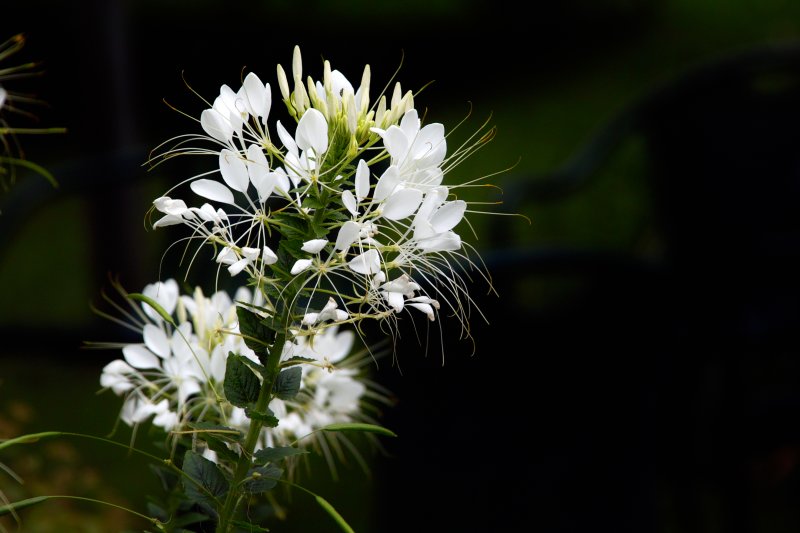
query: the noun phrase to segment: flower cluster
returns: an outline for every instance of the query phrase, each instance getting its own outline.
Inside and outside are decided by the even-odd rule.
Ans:
[[[243,409],[225,401],[223,384],[229,353],[241,354],[257,365],[258,360],[254,352],[243,341],[238,324],[236,302],[253,303],[253,295],[247,288],[238,289],[233,299],[223,290],[208,297],[198,288],[190,295],[181,295],[176,280],[148,284],[142,293],[155,301],[171,317],[169,322],[149,305],[133,306],[127,316],[127,325],[142,335],[142,342],[122,345],[122,358],[111,361],[104,367],[100,380],[102,386],[125,398],[120,417],[127,424],[133,426],[151,418],[153,423],[168,432],[180,431],[202,422],[246,431],[251,424]],[[301,384],[297,396],[290,400],[274,398],[268,407],[280,419],[277,427],[264,427],[257,447],[284,446],[297,441],[304,446],[315,439],[303,439],[319,429],[330,424],[365,420],[360,406],[368,389],[358,368],[358,354],[353,354],[354,333],[330,328],[310,342],[306,337],[299,337],[284,346],[281,361],[303,357]]]
[[[441,123],[422,124],[411,90],[404,93],[398,82],[390,99],[382,94],[374,106],[370,99],[370,70],[367,65],[357,89],[325,60],[322,80],[302,79],[302,63],[299,48],[294,48],[292,91],[284,69],[278,65],[278,87],[289,114],[297,123],[293,133],[278,120],[271,128],[272,89],[254,73],[247,74],[237,92],[224,84],[210,108],[203,111],[199,121],[205,134],[181,136],[155,160],[182,154],[210,154],[218,160],[214,171],[188,180],[200,206],[175,196],[175,188],[153,202],[160,215],[154,227],[182,224],[192,229],[189,239],[213,246],[215,260],[234,277],[244,272],[255,288],[275,299],[290,297],[289,307],[299,308],[298,323],[315,332],[337,323],[355,323],[366,318],[395,320],[397,314],[411,309],[434,322],[443,303],[464,325],[471,305],[461,267],[474,266],[455,227],[464,219],[468,203],[454,197],[453,188],[442,183],[447,171],[479,147],[485,138],[448,156],[445,130]],[[294,283],[291,295],[284,288]]]

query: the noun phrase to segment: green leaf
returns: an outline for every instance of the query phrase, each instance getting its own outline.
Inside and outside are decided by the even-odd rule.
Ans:
[[[275,333],[261,317],[254,312],[238,304],[236,310],[241,334],[246,345],[256,353],[263,364],[266,364],[266,356],[269,351],[269,347],[274,340]]]
[[[228,481],[223,473],[215,463],[190,450],[185,453],[182,471],[195,482],[184,480],[185,493],[189,499],[197,503],[205,504],[214,509],[219,506],[219,500],[227,493],[229,485]]]
[[[170,527],[178,527],[182,528],[184,526],[196,523],[205,521],[211,519],[208,515],[201,513],[193,512],[188,513],[184,514],[178,516],[172,517],[169,523]]]
[[[251,408],[247,407],[245,411],[246,416],[251,419],[260,421],[269,427],[273,428],[277,426],[279,422],[272,411],[268,407],[265,412],[258,412]]]
[[[243,356],[230,352],[226,364],[226,371],[224,381],[224,392],[228,401],[235,406],[244,408],[251,404],[255,403],[258,398],[260,387],[260,381],[256,375],[243,360]]]
[[[231,524],[242,530],[253,533],[260,533],[269,532],[270,530],[257,525],[252,524],[248,522],[233,520]]]
[[[275,384],[274,391],[278,398],[284,400],[290,400],[294,398],[299,391],[301,384],[302,369],[298,366],[293,367],[282,371],[278,374]]]
[[[145,303],[152,308],[167,322],[175,327],[177,327],[171,315],[157,302],[153,299],[149,297],[139,293],[129,293],[128,296],[131,299],[139,301]]]
[[[18,444],[36,443],[41,439],[46,439],[52,437],[65,435],[61,432],[49,431],[39,433],[29,434],[0,442],[0,450]]]
[[[354,531],[344,519],[336,510],[332,505],[319,495],[315,495],[315,499],[320,506],[335,520],[342,530],[348,533],[354,533]]]
[[[317,361],[315,359],[295,356],[281,362],[280,365],[282,367],[288,367],[300,364],[307,363],[312,363]]]
[[[248,476],[249,480],[244,483],[243,487],[246,492],[253,494],[258,494],[266,492],[270,490],[276,486],[283,473],[283,470],[273,465],[255,467],[248,471]]]
[[[197,422],[188,424],[190,428],[194,429],[197,434],[202,438],[204,438],[209,435],[213,435],[215,438],[231,442],[241,442],[242,432],[236,429],[206,421]]]
[[[362,423],[335,423],[337,424],[332,424],[322,427],[321,430],[326,431],[353,431],[374,433],[386,436],[397,437],[395,433],[388,429],[378,425]]]
[[[308,451],[296,447],[286,446],[287,447],[263,448],[254,453],[254,464],[261,465],[268,463],[275,463],[289,457],[308,453]]]
[[[46,501],[51,498],[48,496],[38,496],[15,502],[0,506],[0,516],[3,516],[12,512],[15,512],[21,509]]]

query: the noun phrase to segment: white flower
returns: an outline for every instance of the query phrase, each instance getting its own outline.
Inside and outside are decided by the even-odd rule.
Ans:
[[[321,322],[330,321],[341,321],[346,320],[349,316],[347,312],[339,309],[337,303],[333,298],[329,298],[328,302],[318,314],[314,312],[305,314],[302,320],[303,325],[314,325]]]

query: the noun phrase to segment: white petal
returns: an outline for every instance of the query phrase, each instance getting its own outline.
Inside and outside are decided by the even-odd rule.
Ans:
[[[299,154],[297,145],[292,137],[281,123],[277,120],[276,127],[279,138],[288,152],[298,156]]]
[[[267,246],[264,246],[262,253],[262,263],[269,265],[276,263],[278,259],[276,254]]]
[[[352,192],[348,190],[342,191],[342,202],[347,209],[354,217],[358,215],[357,201]]]
[[[393,308],[395,312],[399,312],[403,310],[404,304],[404,298],[402,293],[396,292],[384,292],[383,294],[387,301],[389,305]]]
[[[404,133],[399,127],[393,125],[388,128],[383,136],[384,146],[392,158],[392,162],[395,163],[402,162],[408,152],[409,147],[409,143],[408,139]]]
[[[250,247],[242,247],[241,250],[242,256],[252,261],[256,259],[261,252],[259,249]]]
[[[317,156],[322,154],[327,150],[328,140],[328,127],[327,122],[323,114],[316,109],[310,108],[303,115],[298,123],[295,139],[299,148],[304,151],[312,148]]]
[[[317,323],[318,321],[319,313],[306,313],[302,319],[302,323],[306,325],[313,325]]]
[[[369,193],[370,183],[370,171],[368,166],[364,160],[359,160],[359,161],[355,175],[355,194],[360,203]]]
[[[219,263],[231,265],[240,259],[233,249],[229,247],[224,247],[219,253],[216,258],[216,262]]]
[[[412,108],[404,113],[399,126],[407,138],[414,138],[420,130],[421,123],[418,114],[417,110]]]
[[[462,219],[466,209],[466,202],[462,200],[457,200],[446,203],[437,210],[430,219],[431,224],[437,233],[441,233],[453,229]]]
[[[410,154],[416,161],[419,168],[435,167],[442,163],[446,154],[447,145],[444,135],[444,125],[437,123],[433,123],[427,125],[420,130],[414,141]]]
[[[422,201],[422,192],[417,189],[400,189],[393,193],[387,200],[384,206],[382,214],[385,218],[392,220],[399,220],[411,216],[417,209]]]
[[[161,328],[151,324],[146,324],[143,329],[143,336],[145,344],[149,350],[162,358],[166,358],[169,357],[171,352],[169,340],[165,332]]]
[[[207,179],[200,179],[191,183],[190,188],[198,195],[210,200],[230,204],[235,204],[235,203],[232,191],[227,187],[219,182]]]
[[[156,301],[169,315],[174,312],[179,296],[179,288],[177,283],[173,278],[168,280],[147,285],[143,290],[143,294]],[[150,318],[159,323],[163,320],[159,314],[148,304],[142,302],[142,307],[144,311]]]
[[[316,254],[318,253],[328,244],[328,240],[324,239],[313,239],[303,243],[301,250],[309,253]]]
[[[399,171],[396,166],[392,165],[386,169],[377,182],[373,195],[373,201],[378,202],[382,201],[392,193],[400,182]]]
[[[435,314],[433,309],[430,304],[422,303],[410,303],[406,304],[410,307],[413,307],[425,313],[430,321],[435,321]]]
[[[259,201],[263,203],[272,193],[277,181],[274,174],[270,171],[266,157],[261,147],[255,144],[251,144],[247,152],[247,161],[246,165],[251,182],[255,187],[259,197]]]
[[[153,228],[163,227],[168,226],[185,223],[183,217],[172,215],[165,215],[153,224]]]
[[[214,109],[207,109],[202,112],[200,121],[203,129],[208,135],[221,142],[229,142],[233,134],[233,129],[229,121]]]
[[[335,249],[339,251],[343,251],[350,247],[355,240],[357,239],[361,229],[361,225],[353,221],[347,221],[340,227],[335,244]]]
[[[264,85],[255,73],[251,72],[246,77],[243,83],[243,86],[250,110],[253,115],[264,118],[268,117],[271,105],[271,93],[268,84]]]
[[[243,258],[230,265],[227,269],[231,276],[235,276],[241,272],[250,262],[250,260],[246,258]]]
[[[309,259],[300,259],[295,262],[290,271],[292,275],[296,275],[310,267],[312,261]]]
[[[275,188],[279,191],[286,193],[291,189],[290,181],[283,168],[277,168],[273,174],[276,180],[276,184]]]
[[[219,163],[220,171],[225,182],[231,189],[241,192],[246,192],[249,182],[249,178],[247,170],[247,166],[239,154],[227,149],[223,149],[220,153],[219,158]]]
[[[128,345],[123,348],[123,354],[125,361],[133,367],[138,369],[155,368],[160,368],[159,359],[143,345],[138,344],[136,345]]]
[[[376,249],[371,249],[365,252],[364,252],[353,259],[349,262],[350,269],[358,273],[369,275],[374,274],[380,271],[380,256]]]

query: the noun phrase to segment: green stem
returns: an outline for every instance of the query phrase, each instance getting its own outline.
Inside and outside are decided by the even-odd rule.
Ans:
[[[237,508],[242,496],[240,487],[252,465],[252,456],[263,426],[263,421],[252,419],[230,484],[230,488],[220,513],[215,533],[230,533]],[[254,410],[259,413],[264,413],[273,397],[274,385],[280,370],[279,364],[286,338],[286,333],[278,333],[272,346],[257,401]]]

